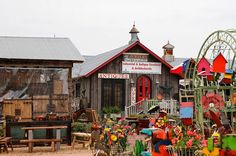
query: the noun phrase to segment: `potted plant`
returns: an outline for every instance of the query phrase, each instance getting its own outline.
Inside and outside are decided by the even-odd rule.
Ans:
[[[113,118],[121,117],[121,109],[117,106],[112,106],[114,107],[110,107],[110,112],[111,110],[110,114],[110,117]]]
[[[111,110],[110,107],[103,107],[102,111],[103,111],[104,118],[110,117]]]

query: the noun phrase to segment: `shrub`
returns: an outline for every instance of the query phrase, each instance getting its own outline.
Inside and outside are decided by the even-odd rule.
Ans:
[[[107,107],[104,107],[102,111],[103,111],[104,114],[116,113],[120,113],[121,111],[121,109],[117,106],[111,106]]]
[[[76,122],[72,123],[72,132],[83,132],[87,133],[91,132],[92,123],[87,123]]]
[[[120,113],[121,111],[121,109],[117,106],[113,106],[115,107],[111,107],[111,113]]]
[[[102,111],[103,111],[104,114],[110,114],[111,112],[111,111],[110,107],[104,107]]]

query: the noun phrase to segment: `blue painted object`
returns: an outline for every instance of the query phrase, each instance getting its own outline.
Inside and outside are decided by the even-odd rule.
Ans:
[[[149,136],[152,136],[152,132],[156,130],[155,129],[147,128],[143,128],[140,132],[143,134],[145,134]]]
[[[147,151],[143,151],[141,154],[141,156],[152,156],[152,154],[151,153]]]
[[[191,107],[183,107],[185,108],[180,108],[180,118],[193,118],[193,108]]]

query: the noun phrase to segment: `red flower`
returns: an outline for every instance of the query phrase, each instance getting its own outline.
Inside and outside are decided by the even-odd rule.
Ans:
[[[127,125],[126,126],[125,124],[124,129],[131,129],[131,126]]]
[[[202,147],[206,147],[207,145],[208,140],[202,140],[201,145],[202,143]]]
[[[201,135],[196,134],[195,137],[196,140],[200,140],[201,139]]]
[[[187,134],[188,136],[192,136],[193,134],[193,132],[189,130],[188,129]]]
[[[177,143],[178,139],[177,138],[173,138],[172,140],[171,138],[171,141],[173,145]]]
[[[193,131],[192,134],[192,136],[196,136],[197,135],[196,131]]]
[[[188,148],[192,147],[193,141],[193,139],[190,139],[190,140],[186,142],[186,144],[187,148]]]

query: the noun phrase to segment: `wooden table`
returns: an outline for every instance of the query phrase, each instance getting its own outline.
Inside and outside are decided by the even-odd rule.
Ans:
[[[73,140],[72,144],[72,148],[73,150],[76,142],[84,144],[83,145],[84,148],[86,143],[88,143],[90,146],[91,140],[91,133],[85,133],[79,132],[76,132],[72,133]],[[79,137],[80,138],[78,141],[76,137]]]
[[[55,148],[53,147],[55,142],[56,142],[56,150],[59,150],[60,149],[61,135],[61,129],[67,128],[67,126],[39,126],[37,127],[23,127],[22,130],[24,130],[28,131],[28,140],[21,140],[21,142],[25,142],[26,143],[27,141],[29,148],[29,152],[32,152],[33,147],[33,143],[40,142],[51,142],[52,144],[52,148]],[[55,129],[56,131],[56,138],[54,139],[34,139],[33,136],[33,131],[36,130],[50,130],[51,128],[51,130]]]

